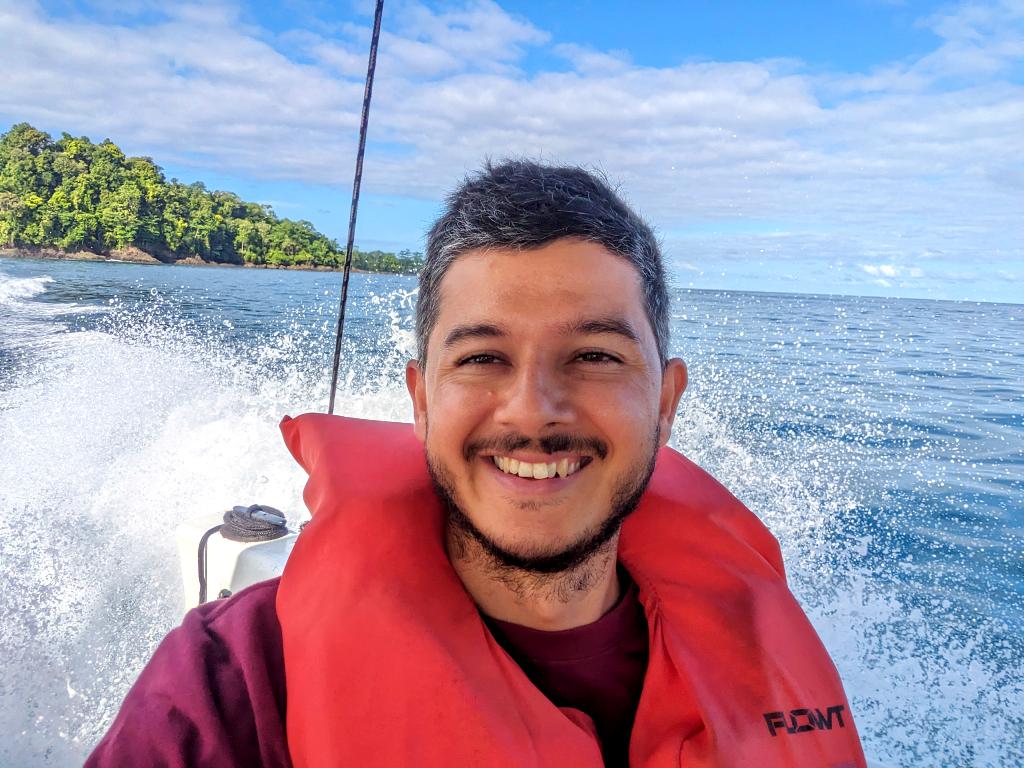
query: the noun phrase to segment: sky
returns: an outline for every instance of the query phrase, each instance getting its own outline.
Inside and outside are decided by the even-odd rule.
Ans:
[[[1024,303],[1024,0],[929,2],[912,0],[662,1],[626,3],[610,0],[386,0],[356,240],[361,247],[423,250],[423,236],[447,192],[488,158],[525,156],[601,170],[656,228],[676,287],[910,297]],[[0,132],[23,120],[49,132],[111,139],[130,154],[150,156],[171,176],[270,204],[283,217],[305,219],[344,242],[373,7],[371,0],[173,3],[144,0],[0,0]]]

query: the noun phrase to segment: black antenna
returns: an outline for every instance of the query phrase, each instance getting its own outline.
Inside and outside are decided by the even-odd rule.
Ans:
[[[339,369],[349,280],[352,260],[355,229],[370,106],[383,8],[383,0],[377,0],[364,94],[360,127],[360,131],[351,203],[347,244],[335,348],[328,411],[328,415],[334,412],[338,373]]]

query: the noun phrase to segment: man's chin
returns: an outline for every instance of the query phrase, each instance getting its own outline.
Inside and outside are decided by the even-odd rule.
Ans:
[[[624,516],[611,516],[600,526],[586,531],[575,539],[561,545],[552,546],[549,540],[535,544],[527,542],[510,543],[500,542],[480,529],[457,505],[448,504],[448,528],[454,535],[464,541],[470,540],[478,545],[494,564],[504,568],[539,575],[550,575],[571,571],[590,560],[599,553],[606,551],[621,528]]]
[[[583,532],[564,546],[553,548],[548,542],[532,548],[528,543],[510,544],[496,540],[480,529],[459,505],[453,478],[441,462],[435,461],[429,450],[426,455],[428,470],[436,491],[448,513],[448,530],[453,536],[458,549],[467,551],[467,547],[481,551],[496,567],[539,575],[551,575],[572,571],[608,549],[615,539],[624,521],[637,507],[654,470],[659,434],[655,425],[650,454],[620,478],[603,522]]]

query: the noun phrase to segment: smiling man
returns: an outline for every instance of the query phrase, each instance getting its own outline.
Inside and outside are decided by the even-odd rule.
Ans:
[[[862,767],[865,762],[843,689],[828,655],[787,587],[777,543],[755,517],[708,475],[666,446],[688,375],[682,360],[668,357],[668,296],[659,247],[650,229],[601,179],[583,170],[515,161],[487,167],[456,190],[429,236],[417,310],[418,358],[406,367],[415,427],[308,414],[281,425],[287,445],[311,476],[304,495],[314,518],[299,539],[283,577],[196,610],[165,640],[129,695],[90,765],[525,766]]]
[[[639,273],[626,259],[612,254],[600,242],[567,236],[524,251],[506,245],[472,251],[451,264],[441,283],[436,319],[424,313],[420,328],[424,354],[407,368],[418,436],[424,441],[431,474],[450,511],[447,535],[453,567],[487,616],[543,630],[563,630],[595,622],[613,606],[621,593],[615,554],[620,525],[637,504],[653,470],[657,450],[668,438],[677,405],[686,383],[686,368],[680,359],[663,360],[647,315]],[[659,306],[665,306],[664,286],[655,286]]]

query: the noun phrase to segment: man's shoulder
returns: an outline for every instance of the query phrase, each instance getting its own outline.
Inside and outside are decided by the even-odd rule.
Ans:
[[[280,628],[276,608],[276,599],[280,576],[251,586],[226,599],[219,599],[194,608],[187,613],[180,628],[201,632],[214,641],[233,646],[254,639],[265,643],[277,638],[280,645]]]
[[[205,667],[216,676],[231,677],[241,673],[250,661],[258,659],[272,667],[283,667],[281,632],[276,610],[276,599],[279,577],[250,586],[229,598],[215,600],[193,608],[186,613],[180,624],[166,635],[139,680],[150,685],[159,685],[166,673],[173,673],[175,663],[186,656],[195,667]]]
[[[285,728],[285,686],[283,648],[276,608],[278,578],[251,586],[231,598],[215,601],[190,610],[181,622],[164,639],[129,692],[114,723],[87,763],[89,767],[132,764],[210,764],[238,764],[289,765]]]

